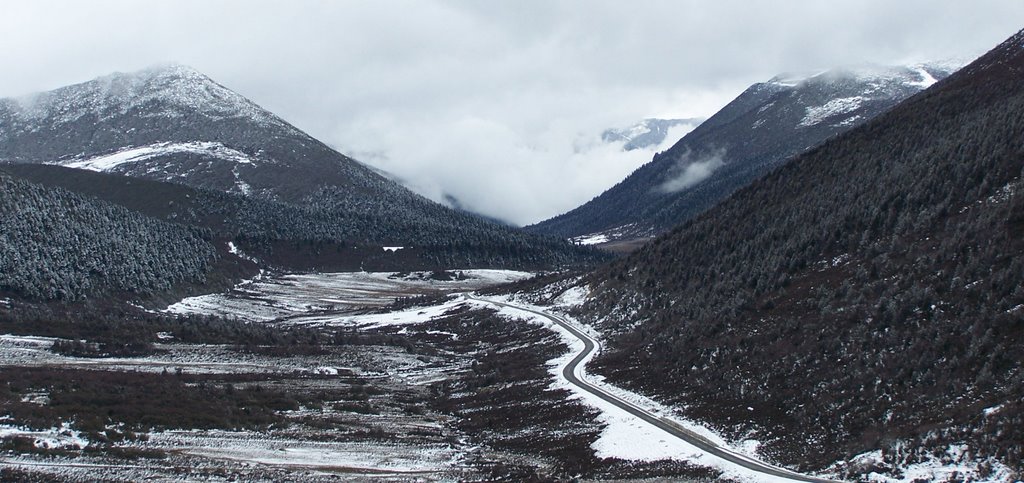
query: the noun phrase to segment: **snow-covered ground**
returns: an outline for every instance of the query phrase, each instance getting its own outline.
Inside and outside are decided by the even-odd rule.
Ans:
[[[150,434],[147,446],[179,451],[191,455],[236,462],[310,469],[341,470],[352,473],[436,473],[449,471],[460,458],[460,454],[449,444],[414,444],[355,441],[305,441],[250,432],[208,431],[169,431]]]
[[[252,164],[253,160],[249,155],[234,149],[229,148],[218,142],[198,142],[176,143],[165,142],[142,146],[127,147],[112,153],[89,158],[75,158],[57,163],[67,167],[103,172],[113,170],[119,166],[124,164],[144,161],[155,157],[181,153],[202,155],[242,164]]]
[[[416,307],[405,310],[388,312],[347,316],[330,315],[301,317],[289,320],[290,323],[305,324],[321,324],[331,326],[342,326],[366,329],[422,323],[437,317],[468,303],[465,299],[457,298],[448,301],[442,304],[425,307]]]
[[[444,281],[429,279],[426,273],[416,272],[403,274],[390,272],[353,272],[286,275],[272,278],[264,277],[242,283],[229,292],[187,298],[168,307],[166,312],[184,314],[209,314],[235,317],[243,320],[263,322],[282,319],[293,319],[304,322],[314,322],[318,313],[329,312],[333,314],[356,308],[387,306],[397,298],[475,290],[485,287],[524,279],[533,275],[528,272],[474,269],[453,271],[464,275],[465,279]]]
[[[741,481],[793,481],[752,471],[709,454],[683,441],[570,383],[563,377],[562,370],[584,347],[583,341],[550,320],[527,311],[502,306],[499,315],[541,324],[559,334],[571,349],[568,353],[549,362],[554,387],[568,389],[578,399],[601,412],[599,419],[607,425],[592,446],[599,457],[644,461],[672,459],[720,469],[725,477]],[[901,477],[869,472],[865,480],[880,483],[907,483],[915,481],[948,481],[956,478],[982,482],[996,482],[1011,481],[1012,470],[994,460],[980,461],[971,458],[967,445],[951,445],[943,455],[934,455],[926,461],[901,468]],[[738,454],[765,461],[757,452],[761,442],[756,440],[728,441],[707,427],[684,418],[670,408],[639,394],[605,383],[603,376],[586,373],[585,366],[593,355],[578,367],[577,376],[615,396],[699,435],[707,440]],[[587,298],[586,288],[576,286],[567,290],[553,300],[550,306],[537,306],[519,298],[493,297],[489,299],[543,312],[556,312],[559,317],[568,320],[596,340],[601,340],[601,334],[565,313],[566,309],[580,306]],[[883,462],[880,450],[859,455],[848,461],[838,462],[821,474],[825,478],[835,477],[845,467],[867,467]],[[1002,406],[995,406],[982,410],[985,416],[998,412]],[[991,468],[991,475],[981,477],[983,464]],[[839,264],[844,260],[840,257],[831,262]]]
[[[797,126],[804,127],[812,126],[819,123],[830,117],[849,113],[857,110],[866,99],[864,96],[855,96],[851,97],[833,99],[821,106],[807,107],[805,116]]]
[[[596,234],[586,235],[570,238],[570,241],[582,245],[592,245],[604,243],[608,241],[609,239],[608,235],[602,233]]]

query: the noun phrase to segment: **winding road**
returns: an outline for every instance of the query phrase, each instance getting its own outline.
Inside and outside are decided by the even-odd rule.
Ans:
[[[600,343],[573,324],[557,316],[517,305],[485,299],[467,295],[469,299],[528,312],[545,318],[561,327],[584,343],[584,347],[563,369],[562,373],[564,378],[574,385],[652,425],[708,453],[741,467],[767,475],[794,481],[832,483],[837,481],[823,478],[805,475],[763,462],[721,446],[694,432],[670,420],[658,416],[626,400],[620,398],[587,381],[584,376],[583,366],[600,347]]]

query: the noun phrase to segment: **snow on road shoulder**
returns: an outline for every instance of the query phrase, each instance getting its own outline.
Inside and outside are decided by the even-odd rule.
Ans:
[[[745,468],[708,453],[684,441],[606,401],[572,384],[563,377],[562,371],[576,355],[584,349],[584,343],[560,326],[537,314],[511,307],[500,307],[498,314],[512,319],[525,320],[542,325],[558,333],[570,348],[569,352],[548,362],[553,379],[553,387],[570,391],[574,398],[600,411],[599,420],[606,425],[592,446],[598,457],[617,458],[628,460],[653,461],[669,459],[685,461],[702,466],[715,468],[723,472],[723,476],[740,481],[761,482],[789,482],[793,480],[768,475]],[[757,441],[747,440],[738,445],[731,445],[715,432],[695,422],[679,418],[671,409],[641,395],[605,383],[603,377],[592,375],[585,371],[585,365],[594,357],[592,353],[577,369],[577,376],[586,381],[661,418],[665,418],[743,457],[760,460],[754,451],[758,445]],[[560,305],[568,306],[577,305],[586,297],[585,289],[576,287],[567,291],[559,297]],[[527,304],[504,297],[491,297],[495,301],[514,304],[533,310],[543,312],[552,308]],[[600,336],[594,330],[563,314],[559,314],[595,339],[600,340]],[[495,306],[481,301],[474,302],[491,308]]]

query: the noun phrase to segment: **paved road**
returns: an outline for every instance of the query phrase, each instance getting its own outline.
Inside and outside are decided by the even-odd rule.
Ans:
[[[828,479],[799,474],[780,467],[768,464],[720,446],[698,434],[683,427],[669,420],[664,419],[610,393],[588,382],[582,377],[583,371],[581,363],[600,347],[600,343],[569,322],[557,316],[516,305],[469,296],[470,299],[524,311],[546,318],[563,328],[584,343],[584,349],[573,358],[563,369],[563,375],[569,382],[598,397],[684,441],[704,451],[737,465],[763,474],[795,481],[810,482],[836,482]]]

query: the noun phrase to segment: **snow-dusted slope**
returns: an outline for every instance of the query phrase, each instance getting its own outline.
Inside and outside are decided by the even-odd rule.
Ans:
[[[131,73],[115,73],[85,83],[12,99],[15,114],[21,122],[50,122],[58,124],[67,124],[89,114],[96,114],[103,120],[135,111],[145,111],[146,117],[180,118],[200,115],[213,119],[242,118],[264,126],[286,126],[284,121],[245,98],[190,67],[176,64],[171,64]]]
[[[870,66],[832,70],[803,78],[795,78],[791,76],[778,76],[768,82],[786,88],[812,90],[819,89],[835,90],[836,94],[804,104],[804,115],[796,127],[805,128],[829,121],[836,127],[853,125],[864,120],[864,114],[860,112],[865,105],[875,102],[889,102],[893,99],[902,99],[908,95],[927,88],[956,70],[960,64],[950,62],[893,67],[881,66]]]
[[[190,184],[219,190],[259,194],[288,201],[299,201],[319,187],[341,187],[347,192],[387,193],[406,197],[405,190],[357,162],[324,145],[258,105],[191,68],[179,65],[168,65],[130,73],[116,73],[87,82],[33,95],[0,100],[0,161],[50,163]]]
[[[615,240],[648,236],[662,232],[697,215],[792,157],[869,120],[955,71],[955,62],[894,67],[878,66],[838,69],[807,75],[785,74],[752,86],[668,150],[659,154],[620,183],[581,207],[531,227],[534,231],[568,237],[576,237],[617,232]]]
[[[450,266],[540,268],[600,257],[562,241],[529,234],[444,207],[418,195],[308,135],[240,95],[188,67],[172,65],[126,74],[116,74],[24,98],[0,100],[0,162],[50,164],[178,184],[262,198],[260,203],[232,197],[202,196],[214,204],[197,209],[209,215],[205,220],[214,230],[230,227],[230,234],[289,241],[288,248],[259,245],[287,264],[315,263],[320,268],[320,242],[350,247],[352,243],[409,247],[389,258],[389,268],[434,268]],[[59,174],[60,170],[24,170],[16,170],[74,190],[96,191],[84,185],[94,181],[122,192],[100,194],[146,211],[173,201],[180,204],[187,192],[157,185],[162,195],[140,192],[130,183],[73,173]],[[345,268],[381,258],[371,251],[352,254],[331,250],[332,263]],[[303,252],[295,238],[306,244],[316,240],[317,248]],[[245,209],[264,210],[259,215],[238,212]],[[240,218],[222,219],[232,212]],[[196,213],[184,212],[189,220]]]
[[[154,157],[180,153],[188,153],[212,157],[243,164],[252,164],[254,161],[249,155],[227,147],[220,143],[214,142],[191,142],[189,143],[159,143],[146,146],[129,148],[114,153],[83,159],[75,158],[59,163],[63,166],[101,172],[115,170],[118,166],[128,163],[144,161]]]

